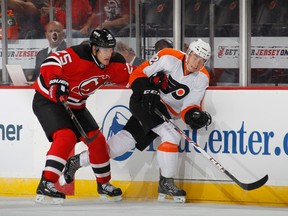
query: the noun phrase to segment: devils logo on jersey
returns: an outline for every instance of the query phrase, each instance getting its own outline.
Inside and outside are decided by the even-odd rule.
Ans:
[[[164,90],[161,91],[166,94],[171,93],[174,98],[178,100],[179,100],[185,97],[190,91],[188,87],[187,86],[180,83],[175,80],[170,76],[168,78],[168,88]]]
[[[109,79],[109,76],[107,75],[102,75],[100,76],[96,76],[86,80],[82,81],[79,85],[80,86],[75,86],[71,91],[78,94],[82,96],[88,96],[94,93],[96,90],[98,88],[105,83],[105,81]]]

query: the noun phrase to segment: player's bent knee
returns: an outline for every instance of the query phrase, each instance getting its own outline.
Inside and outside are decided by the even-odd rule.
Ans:
[[[58,130],[53,133],[52,137],[54,141],[56,140],[60,140],[64,143],[69,144],[73,144],[73,145],[77,142],[77,138],[75,134],[72,130],[68,128],[66,128]]]
[[[122,155],[128,151],[129,150],[134,148],[136,143],[136,142],[133,137],[129,132],[125,130],[122,130],[117,133],[117,134],[113,136],[107,141],[109,150],[109,154],[111,158],[114,158]]]
[[[88,138],[89,137],[92,137],[96,135],[97,135],[95,139],[96,140],[94,140],[88,145],[89,149],[90,147],[95,145],[100,146],[104,146],[108,145],[106,143],[106,139],[102,133],[98,130],[93,130],[95,131],[91,131],[87,133]]]

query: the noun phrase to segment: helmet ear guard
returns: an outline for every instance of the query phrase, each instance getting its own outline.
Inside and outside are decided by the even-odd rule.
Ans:
[[[196,39],[198,40],[191,42],[187,51],[187,55],[188,55],[192,52],[193,52],[205,60],[206,63],[209,59],[211,55],[211,48],[209,44],[200,39]]]
[[[90,41],[91,45],[96,45],[97,48],[115,48],[116,44],[116,40],[112,33],[108,30],[104,28],[105,29],[96,29],[91,32],[90,37]]]

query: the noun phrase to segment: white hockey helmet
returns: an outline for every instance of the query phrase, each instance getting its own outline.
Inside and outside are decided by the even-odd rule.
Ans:
[[[205,61],[205,62],[208,61],[211,55],[211,48],[209,44],[200,39],[196,39],[198,40],[191,42],[187,51],[187,55],[189,55],[192,51],[196,54],[206,60]]]

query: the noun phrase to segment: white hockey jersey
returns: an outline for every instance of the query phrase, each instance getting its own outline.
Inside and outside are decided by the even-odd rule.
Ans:
[[[167,48],[162,50],[155,55],[150,60],[145,62],[138,67],[133,72],[130,76],[129,82],[131,86],[134,80],[141,77],[149,77],[158,72],[162,71],[166,73],[168,80],[168,88],[160,91],[160,94],[162,102],[165,103],[170,112],[175,116],[181,115],[181,118],[184,120],[185,113],[190,109],[194,107],[201,109],[201,104],[206,90],[209,85],[209,81],[210,77],[208,71],[204,67],[200,71],[189,73],[186,69],[186,55],[184,52],[170,48]]]

